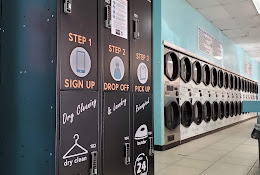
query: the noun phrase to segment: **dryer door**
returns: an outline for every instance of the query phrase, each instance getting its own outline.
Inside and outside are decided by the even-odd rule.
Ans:
[[[203,119],[203,106],[201,102],[199,101],[197,101],[193,106],[193,110],[194,122],[198,125],[200,125]]]
[[[164,57],[164,72],[168,79],[172,81],[176,80],[179,76],[180,69],[179,68],[179,59],[177,55],[173,52],[171,52],[167,53]]]
[[[191,124],[193,121],[193,109],[192,104],[188,101],[186,101],[186,103],[185,101],[181,107],[181,122],[184,127],[188,128]]]
[[[202,69],[201,65],[199,61],[195,61],[193,64],[192,68],[193,74],[192,72],[193,78],[193,80],[195,84],[200,84],[202,79]]]
[[[218,76],[216,68],[213,67],[211,70],[211,83],[213,87],[216,87],[218,83]]]
[[[224,118],[225,114],[225,106],[223,102],[221,101],[219,104],[219,118],[222,120]]]
[[[203,78],[203,82],[205,86],[208,86],[210,84],[211,78],[209,77],[211,77],[210,73],[210,69],[208,65],[206,63],[203,67],[203,73],[202,71]]]
[[[204,110],[203,114],[203,118],[206,123],[209,123],[211,119],[211,115],[212,111],[211,113],[212,109],[211,111],[211,105],[209,101],[206,101],[203,106],[203,112]]]
[[[219,70],[218,73],[218,85],[221,89],[223,87],[224,83],[224,75],[222,70]]]
[[[224,86],[226,90],[229,86],[229,75],[226,71],[224,74]]]
[[[231,73],[229,76],[229,88],[232,90],[234,86],[234,84],[233,75]]]
[[[182,80],[186,83],[190,81],[192,76],[192,71],[190,59],[188,57],[184,57],[181,61],[181,76]]]
[[[235,100],[234,105],[234,115],[237,116],[238,112],[238,104]]]
[[[217,102],[213,102],[212,107],[212,119],[213,121],[217,121],[218,119],[219,111],[219,107]]]
[[[170,103],[166,105],[164,109],[165,123],[165,127],[170,130],[174,130],[179,126],[180,122],[180,108],[178,104],[176,103],[178,102],[170,102]]]
[[[232,102],[230,102],[230,116],[233,117],[234,115],[234,103]]]
[[[239,100],[238,105],[238,115],[241,115],[242,113],[242,104]]]
[[[230,106],[229,102],[225,102],[225,117],[228,118],[230,114]]]

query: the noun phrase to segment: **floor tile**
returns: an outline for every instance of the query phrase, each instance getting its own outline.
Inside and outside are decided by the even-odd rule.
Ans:
[[[194,168],[198,169],[205,170],[210,166],[213,164],[214,164],[214,162],[206,161],[191,159],[185,158],[175,163],[174,164],[174,165],[187,167]]]
[[[185,157],[186,156],[176,155],[178,154],[172,155],[164,155],[158,154],[160,155],[155,155],[155,162],[158,163],[170,165]]]
[[[233,151],[229,153],[228,152],[227,156],[235,157],[236,158],[247,159],[251,159],[252,161],[252,159],[256,161],[257,161],[258,157],[258,154],[245,153],[241,152]]]
[[[260,168],[258,167],[260,167],[259,164],[259,158],[255,164],[254,163],[254,167]]]
[[[220,175],[245,175],[250,171],[251,167],[237,165],[227,164],[218,162],[214,164],[205,171],[203,175],[208,174],[212,174],[212,172],[215,172]]]
[[[239,145],[238,147],[234,149],[234,151],[241,152],[245,153],[258,154],[258,150],[259,152],[258,147],[257,145]]]
[[[227,151],[216,150],[204,149],[202,150],[201,150],[187,157],[188,158],[200,160],[211,161],[216,161],[220,159],[222,157],[228,153]]]
[[[164,164],[156,162],[155,163],[155,172],[157,172],[167,167],[168,166],[170,166],[168,164]]]
[[[250,159],[238,158],[230,156],[226,155],[228,156],[225,156],[218,161],[218,162],[222,163],[226,163],[230,164],[239,165],[251,167],[254,166],[255,162],[255,159]]]
[[[180,166],[172,165],[158,172],[161,173],[163,175],[198,175],[204,171],[202,170],[201,170],[193,168],[184,167]]]
[[[235,144],[221,143],[216,143],[214,144],[213,144],[207,147],[207,149],[215,150],[230,151],[231,151],[237,147],[239,145]]]
[[[252,168],[248,174],[249,175],[260,175],[260,169],[258,168],[254,168],[256,167]]]

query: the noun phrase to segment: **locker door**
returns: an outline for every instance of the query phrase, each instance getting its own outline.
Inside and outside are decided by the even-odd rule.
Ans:
[[[59,175],[97,175],[97,161],[98,154],[97,150],[98,138],[98,92],[82,92],[64,91],[60,93],[60,129],[59,152]]]
[[[104,131],[103,136],[104,134],[103,149],[103,175],[130,175],[130,152],[129,129],[130,131],[129,124],[129,93],[108,92],[104,92],[104,119],[103,117],[104,124]]]
[[[152,111],[153,113],[152,95],[150,94],[134,94],[134,103],[133,108],[134,106],[133,112],[134,110],[133,123],[134,123],[133,130],[133,161],[132,159],[133,167],[133,174],[138,175],[145,175],[149,174],[150,175],[154,174],[154,168],[153,137],[153,116]]]
[[[81,0],[73,0],[71,6],[71,13],[64,13],[65,3],[70,0],[60,0],[59,4],[60,8],[60,14],[58,18],[58,46],[59,52],[58,52],[60,67],[60,89],[65,90],[69,89],[80,90],[98,90],[97,74],[98,70],[97,63],[98,63],[97,58],[97,26],[98,24],[97,1]]]

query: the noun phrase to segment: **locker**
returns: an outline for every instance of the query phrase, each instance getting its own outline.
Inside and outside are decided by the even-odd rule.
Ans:
[[[133,98],[134,102],[133,109],[134,113],[133,118],[133,131],[134,131],[132,136],[133,138],[133,156],[132,160],[133,168],[133,174],[136,175],[142,175],[144,174],[149,175],[153,175],[154,173],[154,163],[153,140],[153,118],[152,111],[153,107],[152,100],[152,95],[150,94],[134,94]]]
[[[64,91],[60,93],[60,130],[59,153],[59,175],[97,175],[98,167],[97,163],[98,159],[98,108],[99,110],[98,93],[96,92],[86,92],[68,91]]]
[[[71,2],[71,9],[70,13],[65,13],[64,10],[65,2],[68,2],[63,0],[59,0],[60,15],[58,17],[58,54],[60,66],[60,90],[67,90],[71,89],[78,90],[89,90],[93,91],[98,89],[98,84],[97,80],[98,72],[98,55],[97,51],[98,37],[97,33],[98,17],[98,10],[97,12],[98,2],[96,1],[91,1],[79,0]]]
[[[104,114],[103,118],[104,124],[104,129],[103,134],[104,138],[103,145],[103,175],[126,175],[130,174],[130,144],[129,134],[130,128],[129,119],[130,121],[129,110],[129,94],[127,93],[109,92],[105,92],[104,95],[104,110],[103,108]]]

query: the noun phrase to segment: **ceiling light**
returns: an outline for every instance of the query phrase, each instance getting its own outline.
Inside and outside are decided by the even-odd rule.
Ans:
[[[259,14],[260,14],[260,0],[253,0],[253,2]]]

